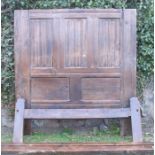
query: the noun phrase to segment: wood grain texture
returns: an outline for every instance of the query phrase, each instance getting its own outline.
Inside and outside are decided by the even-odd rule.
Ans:
[[[143,140],[142,132],[141,119],[140,104],[137,98],[136,97],[132,97],[130,100],[131,113],[132,129],[133,141],[136,142],[142,142]]]
[[[14,42],[15,60],[15,82],[16,98],[24,98],[25,100],[25,105],[28,109],[29,108],[31,107],[30,100],[30,77],[30,68],[31,64],[30,59],[31,61],[30,54],[31,56],[30,49],[30,45],[29,22],[29,14],[28,10],[15,10],[14,15]],[[32,122],[28,121],[27,122],[25,126],[25,134],[29,134],[30,133],[31,123]]]
[[[154,144],[152,143],[111,143],[81,143],[83,144],[75,143],[68,143],[66,144],[17,144],[19,145],[11,144],[2,144],[2,153],[6,152],[9,153],[54,153],[93,153],[104,153],[108,152],[117,153],[129,152],[132,154],[138,152],[146,154],[153,154],[154,146]]]
[[[16,97],[23,97],[26,101],[26,108],[45,108],[64,109],[67,108],[72,109],[89,108],[104,108],[129,107],[129,98],[136,95],[136,11],[133,9],[64,9],[55,10],[33,10],[15,11],[15,44],[16,78]],[[127,124],[122,122],[122,131],[126,131],[131,128]]]
[[[123,44],[123,57],[124,55],[123,62],[124,66],[123,67],[124,76],[123,80],[124,84],[123,92],[123,98],[124,106],[130,105],[129,104],[129,98],[133,97],[131,96],[136,96],[136,59],[136,10],[133,9],[123,10],[124,14],[124,23]]]
[[[69,79],[67,78],[32,78],[31,83],[31,91],[32,89],[31,96],[31,100],[63,100],[69,100]]]
[[[49,67],[51,63],[52,59],[57,59],[54,61],[58,61],[58,59],[51,56],[51,53],[55,54],[55,50],[57,50],[57,55],[61,55],[60,61],[55,63],[58,65],[56,66],[77,68],[82,67],[86,68],[103,67],[119,67],[119,62],[120,58],[119,54],[120,48],[120,18],[108,17],[108,14],[111,15],[111,13],[98,13],[98,14],[94,12],[93,14],[89,13],[80,14],[76,13],[68,13],[64,14],[54,13],[51,14],[52,18],[45,18],[31,19],[31,25],[32,33],[31,42],[33,42],[31,49],[32,57],[32,67]],[[55,30],[61,33],[55,34],[54,35]],[[53,49],[55,45],[58,49]],[[32,13],[33,14],[30,10],[30,18]]]
[[[120,100],[120,78],[83,78],[82,81],[82,98],[85,100]]]
[[[28,108],[31,106],[27,103],[29,103],[30,89],[30,75],[29,77],[30,71],[30,49],[29,38],[30,40],[29,31],[29,24],[28,11],[24,10],[20,11],[15,11],[14,14],[14,33],[15,33],[14,37],[14,41],[15,59],[15,73],[16,83],[15,81],[16,89],[16,98],[20,98],[23,97],[26,101],[27,102],[26,107]]]
[[[89,16],[95,17],[112,18],[121,18],[121,14],[122,10],[120,9],[57,9],[41,10],[38,9],[34,10],[30,10],[30,18],[34,19],[38,18],[42,19],[51,18],[67,18],[65,17],[74,18],[82,18],[86,16],[86,17]]]
[[[75,76],[77,74],[87,74],[87,76],[89,72],[90,76],[92,74],[102,73],[102,75],[106,74],[110,76],[110,74],[114,76],[116,75],[114,74],[120,75],[121,69],[116,67],[112,67],[108,68],[109,67],[101,68],[73,68],[75,67],[71,68],[71,66],[69,69],[69,67],[57,69],[50,67],[42,68],[44,67],[33,67],[31,70],[31,74],[32,76],[37,75],[35,76],[39,75],[37,76],[45,75],[43,76],[49,75],[49,76],[66,73],[69,73],[73,75],[74,72]]]
[[[80,109],[89,108],[87,109],[102,108],[112,108],[110,107],[117,108],[121,108],[120,101],[121,100],[85,100],[75,101],[71,100],[73,101],[67,100],[31,100],[31,107],[37,109],[37,108],[46,109],[74,109],[72,108],[77,109],[79,109],[80,106]]]
[[[131,117],[132,123],[133,141],[136,142],[142,142],[142,131],[141,124],[140,109],[140,105],[137,99],[137,98],[134,97],[130,99],[130,108],[113,108],[105,109],[107,108],[101,109],[103,108],[95,109],[47,109],[24,109],[25,102],[22,98],[17,101],[16,108],[15,120],[14,129],[13,142],[16,143],[22,143],[23,139],[22,140],[23,134],[24,119],[86,119],[105,118],[126,118]]]
[[[131,116],[130,109],[131,108],[121,108],[119,109],[25,109],[24,114],[24,118],[27,119],[84,119],[101,118],[122,118]]]
[[[86,39],[86,19],[81,19],[83,18],[77,19],[78,18],[75,18],[71,19],[65,19],[64,23],[66,26],[65,39],[66,37],[64,44],[65,44],[64,55],[65,62],[64,63],[64,67],[86,67],[87,65],[87,50],[85,49]]]
[[[72,101],[76,101],[81,100],[81,78],[79,77],[70,77],[69,81],[70,91],[70,99],[71,103]]]
[[[20,98],[20,99],[17,100],[15,110],[15,117],[14,122],[13,137],[13,143],[23,143],[23,134],[24,128],[23,130],[24,124],[24,112],[25,104],[25,100]]]
[[[30,23],[30,31],[31,37],[30,35],[31,49],[31,66],[34,67],[51,67],[53,62],[52,63],[53,57],[53,36],[54,38],[53,31],[53,20],[48,20],[49,19],[45,20],[31,20]]]
[[[122,80],[123,91],[122,96],[122,106],[125,107],[129,106],[129,99],[134,96],[136,96],[136,10],[134,9],[124,9],[123,12],[123,50],[122,48],[123,52],[122,51],[123,56],[122,73],[123,73]],[[131,123],[129,119],[125,120],[122,120],[122,135],[126,135],[131,133]]]
[[[120,31],[120,20],[118,19],[107,19],[102,18],[98,19],[99,24],[98,25],[98,33],[95,34],[98,34],[98,41],[97,45],[98,49],[96,50],[95,55],[96,62],[97,67],[120,67]]]

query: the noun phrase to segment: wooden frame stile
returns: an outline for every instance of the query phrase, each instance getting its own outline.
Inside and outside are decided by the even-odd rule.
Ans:
[[[30,87],[30,79],[29,81],[30,73],[30,53],[29,28],[29,11],[27,10],[15,10],[14,15],[14,41],[15,59],[15,81],[16,98],[24,98],[26,103],[26,108],[31,108],[30,99],[31,92]],[[24,129],[25,134],[30,134],[31,132],[31,122],[30,120],[26,120],[25,126]]]
[[[122,12],[123,10],[122,16],[123,14],[123,31],[123,35],[122,40],[123,38],[123,42],[122,47],[123,45],[122,51],[123,59],[123,63],[122,70],[123,68],[122,79],[122,83],[123,87],[122,92],[122,107],[126,107],[129,106],[129,98],[132,96],[136,96],[136,10],[134,9],[123,9]],[[122,119],[121,122],[121,135],[124,136],[130,134],[131,134],[131,119]]]

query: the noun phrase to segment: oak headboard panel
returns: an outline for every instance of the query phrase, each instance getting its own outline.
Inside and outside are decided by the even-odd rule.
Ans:
[[[129,107],[129,99],[136,95],[136,9],[60,9],[58,10],[16,10],[15,13],[14,27],[15,35],[14,41],[15,47],[15,60],[16,82],[16,98],[24,98],[26,101],[26,108],[41,109],[75,109],[114,108]]]

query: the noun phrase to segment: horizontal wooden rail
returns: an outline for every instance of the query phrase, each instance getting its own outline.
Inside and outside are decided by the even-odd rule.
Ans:
[[[78,77],[76,76],[83,78],[99,78],[97,77],[102,78],[120,78],[121,76],[121,74],[119,73],[37,73],[31,72],[31,76],[32,78],[39,77],[45,77],[45,78],[49,77],[56,78],[54,77],[58,78],[61,77],[59,78],[64,77]]]
[[[108,19],[106,18],[119,18],[123,17],[121,15],[121,13],[105,13],[107,12],[103,13],[104,12],[100,13],[86,13],[81,11],[81,13],[80,11],[78,15],[76,11],[75,14],[73,11],[72,14],[64,13],[66,12],[61,13],[57,14],[59,13],[50,12],[46,12],[38,13],[30,12],[30,18],[33,19],[39,19],[37,18],[41,19],[44,18],[42,19],[53,18],[61,18],[59,17],[68,18],[86,18],[93,17],[104,18]]]
[[[43,143],[45,144],[2,144],[2,152],[15,153],[53,153],[51,152],[60,153],[75,153],[94,152],[132,152],[136,152],[136,151],[140,152],[144,151],[145,153],[150,152],[154,153],[153,152],[153,143],[139,143],[141,144],[133,143],[119,143],[115,144],[113,143],[109,144],[103,143],[71,143],[51,144],[47,144]]]
[[[98,13],[121,13],[122,11],[122,9],[112,9],[114,8],[110,9],[109,8],[107,9],[98,9],[100,8],[94,9],[89,9],[83,8],[85,9],[79,8],[75,8],[77,9],[43,9],[45,10],[41,9],[33,9],[28,11],[31,13],[41,13],[39,12],[48,13],[76,13],[74,12],[79,13],[95,13],[93,12]]]
[[[89,109],[25,109],[25,100],[23,99],[18,99],[17,104],[16,102],[15,118],[14,127],[13,142],[16,143],[23,143],[23,133],[24,119],[90,119],[101,118],[99,119],[106,118],[124,118],[131,117],[132,127],[133,137],[133,141],[136,142],[142,142],[142,134],[141,123],[140,108],[140,104],[137,98],[135,97],[134,97],[130,99],[130,108],[109,108]]]
[[[82,78],[87,77],[110,77],[114,78],[114,77],[118,78],[121,77],[121,69],[119,68],[113,68],[115,67],[107,68],[99,68],[95,69],[91,68],[75,68],[77,69],[69,67],[64,69],[57,69],[57,70],[51,67],[44,68],[42,67],[32,67],[31,70],[31,77],[77,77],[75,76],[84,77]]]
[[[25,119],[84,119],[101,118],[123,118],[131,116],[130,108],[121,108],[119,109],[25,109],[24,116]]]

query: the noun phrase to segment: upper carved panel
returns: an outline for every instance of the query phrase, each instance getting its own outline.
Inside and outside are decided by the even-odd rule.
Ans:
[[[51,67],[53,62],[53,42],[53,20],[49,20],[48,19],[44,20],[31,20],[30,23],[30,34],[31,40],[30,38],[31,50],[31,65],[34,67]]]
[[[120,18],[111,18],[91,17],[85,17],[59,18],[43,19],[39,19],[31,20],[30,23],[31,60],[31,67],[51,67],[70,68],[103,68],[116,67],[120,67],[121,47],[121,35]]]

